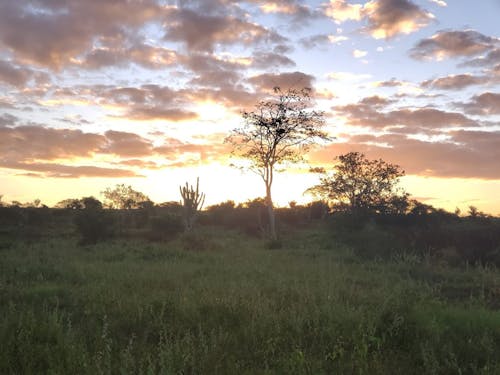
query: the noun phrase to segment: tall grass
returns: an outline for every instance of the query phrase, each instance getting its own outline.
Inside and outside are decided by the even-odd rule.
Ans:
[[[317,229],[305,230],[288,237],[280,250],[266,250],[260,241],[229,231],[210,231],[206,229],[192,238],[181,237],[163,244],[116,241],[81,247],[73,239],[53,240],[27,244],[16,242],[1,250],[0,273],[0,374],[357,374],[500,374],[500,315],[497,304],[500,296],[500,277],[496,270],[484,268],[458,269],[403,256],[387,261],[363,261],[348,248],[337,245]]]

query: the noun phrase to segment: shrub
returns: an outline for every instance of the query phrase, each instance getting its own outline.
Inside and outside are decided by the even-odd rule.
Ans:
[[[152,217],[150,220],[150,230],[148,236],[149,239],[155,241],[167,241],[173,239],[183,232],[183,223],[181,217],[177,215],[173,214],[163,214],[165,215]]]
[[[97,209],[85,209],[78,212],[75,218],[75,223],[77,231],[81,237],[79,244],[83,245],[94,244],[112,237],[114,232],[114,221],[109,212]]]

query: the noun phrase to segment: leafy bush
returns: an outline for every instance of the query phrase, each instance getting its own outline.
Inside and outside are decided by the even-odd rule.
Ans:
[[[78,212],[75,217],[75,223],[77,231],[81,238],[79,242],[81,245],[94,244],[112,237],[114,233],[114,222],[113,218],[109,212],[103,210],[93,209],[85,209]]]
[[[183,230],[183,223],[181,217],[177,215],[171,214],[166,214],[161,216],[157,216],[150,218],[150,230],[148,236],[149,239],[155,241],[166,241],[171,240],[178,236]]]

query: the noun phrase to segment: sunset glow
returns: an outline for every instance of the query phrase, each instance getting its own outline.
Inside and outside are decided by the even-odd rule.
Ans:
[[[32,201],[37,198],[50,207],[62,199],[94,195],[97,199],[105,188],[124,182],[147,195],[155,202],[179,201],[179,185],[199,179],[208,205],[227,200],[239,202],[264,195],[264,187],[258,175],[232,168],[231,146],[223,141],[232,129],[242,125],[241,110],[251,109],[277,85],[284,89],[312,87],[316,108],[323,110],[332,142],[314,147],[307,156],[308,165],[298,165],[278,175],[273,188],[276,205],[286,206],[291,201],[306,202],[312,198],[303,193],[318,181],[318,175],[307,173],[309,166],[330,168],[336,155],[355,150],[399,165],[407,172],[401,183],[417,200],[453,211],[457,207],[464,211],[471,205],[491,214],[500,214],[500,3],[496,0],[482,0],[480,6],[466,0],[283,0],[105,1],[95,0],[29,1],[21,0],[0,2],[0,194],[3,202]]]

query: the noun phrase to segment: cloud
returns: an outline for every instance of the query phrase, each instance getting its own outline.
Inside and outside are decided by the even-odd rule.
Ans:
[[[363,5],[361,4],[351,4],[344,0],[331,0],[324,8],[325,14],[333,19],[338,23],[350,20],[358,21],[365,20],[367,25],[363,30],[376,39],[389,39],[401,34],[409,34],[418,30],[428,25],[435,18],[432,14],[422,9],[412,1],[408,0],[372,0]]]
[[[356,49],[352,52],[353,57],[357,58],[361,58],[366,56],[369,53],[366,51],[364,51]]]
[[[89,133],[85,133],[80,130],[47,128],[40,126],[28,125],[13,127],[6,127],[0,128],[0,154],[3,159],[23,161],[44,160],[67,159],[79,157],[91,157],[105,142],[105,137],[101,135]]]
[[[10,1],[0,3],[0,44],[14,55],[17,60],[57,70],[69,64],[80,55],[92,49],[94,43],[99,40],[102,44],[111,41],[115,44],[124,42],[132,35],[136,35],[146,22],[156,19],[160,13],[160,7],[152,0],[147,0],[139,2],[132,2],[125,0],[117,0],[112,2],[102,1],[87,1],[71,0],[49,1],[33,1],[22,0],[14,2]]]
[[[146,156],[151,155],[153,146],[151,141],[145,139],[136,134],[132,133],[110,130],[105,132],[107,144],[100,149],[99,152],[106,153],[110,153],[121,156],[131,157]]]
[[[500,115],[500,93],[487,92],[482,94],[472,97],[470,101],[462,105],[462,107],[466,112],[470,114],[487,116],[490,115]]]
[[[143,121],[146,120],[157,120],[180,121],[191,120],[199,117],[196,113],[183,108],[186,102],[181,93],[168,87],[150,84],[137,87],[102,88],[96,87],[92,90],[92,94],[100,97],[102,102],[115,105],[120,107],[125,111],[120,117]]]
[[[421,83],[421,86],[425,88],[431,88],[443,90],[460,90],[470,86],[483,84],[488,82],[490,78],[483,76],[476,76],[469,74],[459,74],[457,75],[451,75],[431,80],[427,80]]]
[[[335,44],[339,44],[350,39],[346,36],[342,35],[320,34],[310,36],[306,37],[300,39],[299,42],[304,48],[311,49],[324,45]]]
[[[369,127],[377,129],[385,129],[393,127],[404,127],[410,132],[425,129],[429,130],[459,126],[478,126],[475,122],[462,114],[457,112],[447,112],[442,110],[431,108],[415,108],[411,109],[407,108],[397,109],[385,112],[381,111],[382,107],[393,102],[383,98],[377,97],[371,97],[360,100],[358,103],[342,106],[338,106],[334,108],[337,113],[346,118],[348,125]]]
[[[446,7],[447,5],[447,3],[445,1],[441,0],[429,0],[430,2],[442,7]]]
[[[343,0],[330,0],[330,2],[325,6],[324,10],[326,15],[334,19],[338,23],[350,20],[360,21],[364,15],[362,13],[363,9],[363,5],[359,4],[350,4]]]
[[[18,120],[19,120],[17,117],[7,113],[5,114],[0,115],[0,127],[6,126],[10,126],[15,125]]]
[[[292,67],[297,66],[295,62],[285,55],[273,52],[259,51],[254,51],[252,58],[251,66],[260,69],[267,69],[272,67],[281,68],[288,67]]]
[[[374,83],[374,86],[377,87],[383,87],[387,88],[392,87],[398,87],[407,85],[407,82],[402,81],[398,80],[395,78],[391,78],[390,80],[384,81],[379,81]]]
[[[216,161],[225,160],[231,149],[230,145],[222,143],[223,136],[219,135],[218,139],[214,141],[209,139],[210,143],[186,143],[174,138],[167,138],[162,145],[154,148],[155,153],[170,160],[169,166],[181,167],[203,163],[207,164]]]
[[[459,66],[464,67],[489,67],[493,66],[499,62],[500,60],[500,48],[498,47],[490,51],[484,56],[480,56],[474,59],[465,62],[459,65]]]
[[[319,13],[307,5],[302,4],[301,1],[293,0],[251,0],[248,2],[251,2],[260,4],[259,7],[262,12],[268,14],[276,14],[289,17],[292,17],[292,21],[296,24],[306,23],[318,17],[319,17]]]
[[[474,30],[454,31],[445,31],[440,31],[429,38],[420,40],[415,47],[410,50],[410,56],[415,59],[420,60],[442,60],[448,58],[474,56],[492,49],[497,41],[496,39],[486,36]]]
[[[449,140],[441,142],[433,142],[410,138],[405,135],[397,134],[390,134],[377,136],[367,134],[352,136],[344,142],[333,144],[310,154],[311,159],[316,162],[331,162],[334,156],[355,150],[365,153],[370,158],[381,158],[386,161],[398,164],[405,170],[406,174],[426,176],[457,178],[477,178],[498,180],[500,176],[500,166],[498,162],[500,155],[500,149],[498,145],[500,141],[500,132],[476,131],[461,131],[448,132]]]
[[[10,63],[6,61],[0,61],[0,81],[13,86],[17,87],[21,87],[25,85],[29,81],[31,75],[31,71],[27,69],[22,69],[14,66]]]
[[[190,51],[209,52],[214,52],[216,45],[221,45],[242,44],[248,46],[263,42],[279,44],[287,40],[277,33],[257,24],[238,18],[228,15],[211,15],[199,13],[190,9],[182,9],[172,8],[170,11],[165,23],[166,31],[164,37],[166,40],[184,43]]]
[[[174,65],[178,62],[177,53],[174,51],[166,48],[153,46],[141,43],[129,48],[123,48],[122,46],[114,47],[102,47],[93,49],[81,60],[73,60],[76,64],[85,69],[97,69],[114,66],[127,66],[131,63],[150,69],[160,69]]]
[[[40,173],[32,173],[22,174],[34,177],[59,178],[70,178],[93,177],[115,178],[124,177],[144,177],[132,171],[123,169],[107,168],[86,165],[80,166],[73,166],[54,163],[36,163],[12,162],[0,160],[0,168],[1,168],[38,172]]]
[[[373,0],[364,5],[364,11],[367,16],[368,24],[367,31],[376,39],[389,39],[401,34],[409,34],[418,30],[428,25],[434,18],[432,14],[422,9],[410,0]]]
[[[173,108],[171,109],[167,109],[161,108],[157,106],[153,107],[143,106],[136,106],[125,113],[122,117],[140,121],[151,120],[183,121],[191,120],[195,119],[199,116],[194,112],[182,109]]]
[[[279,87],[285,90],[290,89],[313,88],[313,84],[315,79],[312,75],[307,74],[297,71],[294,72],[282,73],[277,74],[267,73],[262,74],[249,78],[248,81],[260,90],[265,91],[271,90],[275,87]]]

